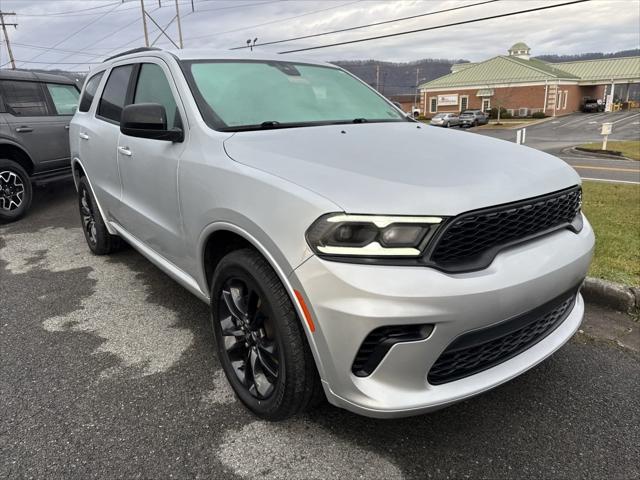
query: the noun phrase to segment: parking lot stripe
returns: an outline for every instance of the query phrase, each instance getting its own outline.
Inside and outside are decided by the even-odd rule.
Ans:
[[[611,171],[628,172],[640,173],[640,169],[627,169],[623,168],[607,167],[596,166],[580,165],[571,165],[575,168],[579,168],[597,170]]]
[[[638,116],[640,116],[640,113],[632,115],[629,116],[626,116],[620,119],[613,122],[612,123],[612,124],[616,124],[622,121],[629,120]]]
[[[581,177],[582,180],[595,181],[601,182],[616,183],[629,184],[640,185],[640,182],[633,181],[619,180],[610,179],[598,178],[585,177]]]

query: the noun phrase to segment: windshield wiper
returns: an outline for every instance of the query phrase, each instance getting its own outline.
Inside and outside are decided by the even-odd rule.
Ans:
[[[265,129],[270,128],[274,128],[280,125],[280,122],[273,120],[269,121],[265,121],[260,124],[260,128],[264,128]]]
[[[369,121],[365,118],[354,118],[351,123],[366,123]]]

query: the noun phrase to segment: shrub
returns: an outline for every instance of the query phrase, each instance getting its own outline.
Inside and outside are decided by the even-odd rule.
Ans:
[[[537,111],[539,112],[534,112],[531,116],[531,118],[536,119],[540,119],[545,118],[547,117],[545,113],[541,111]]]

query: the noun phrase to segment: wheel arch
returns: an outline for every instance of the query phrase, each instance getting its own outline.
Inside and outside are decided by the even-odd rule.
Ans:
[[[79,158],[75,157],[71,160],[73,179],[77,191],[79,187],[79,181],[81,177],[86,177],[89,187],[98,207],[99,212],[106,227],[109,234],[114,235],[118,235],[117,231],[110,224],[104,210],[103,209],[100,201],[96,194],[95,189],[89,177],[86,173],[86,169]]]
[[[278,262],[266,246],[246,230],[232,223],[221,221],[208,225],[202,232],[200,243],[198,263],[202,269],[203,280],[208,295],[210,294],[212,275],[218,262],[227,254],[239,248],[248,247],[253,249],[262,255],[275,272],[285,289],[295,309],[310,347],[319,373],[321,378],[325,378],[323,365],[320,359],[313,334],[305,320],[305,312],[296,295],[296,291],[290,281],[289,276]],[[230,241],[230,248],[225,245],[225,241]],[[215,247],[222,247],[218,252],[214,252]],[[206,262],[215,262],[209,267]],[[277,255],[282,255],[279,251]]]
[[[12,160],[19,164],[30,176],[33,175],[35,169],[35,165],[31,157],[23,147],[16,143],[4,139],[0,141],[0,158]]]

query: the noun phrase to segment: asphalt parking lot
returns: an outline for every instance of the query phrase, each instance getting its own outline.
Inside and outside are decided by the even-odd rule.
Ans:
[[[574,167],[583,178],[631,183],[640,183],[640,162],[623,159],[604,158],[573,151],[571,147],[579,144],[603,141],[600,134],[602,122],[611,122],[613,126],[613,131],[608,140],[640,140],[640,110],[627,111],[589,114],[577,113],[555,118],[526,128],[526,145],[559,156]],[[477,133],[515,142],[516,138],[516,130],[506,129],[492,129],[482,128],[473,130]]]
[[[0,228],[0,478],[262,478],[266,479],[439,478],[600,478],[627,479],[640,477],[640,360],[636,320],[589,305],[583,332],[544,363],[515,380],[488,393],[430,415],[391,421],[371,420],[325,405],[313,412],[283,423],[271,424],[256,419],[235,400],[214,357],[206,307],[130,248],[108,258],[91,256],[78,225],[73,184],[63,183],[37,190],[33,213],[18,223]],[[603,340],[596,332],[616,324],[624,341]]]

